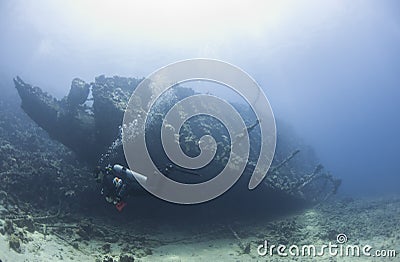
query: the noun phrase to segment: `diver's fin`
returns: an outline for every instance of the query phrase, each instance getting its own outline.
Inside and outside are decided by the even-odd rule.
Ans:
[[[118,202],[115,206],[120,213],[127,204],[126,202],[120,201],[122,202]]]

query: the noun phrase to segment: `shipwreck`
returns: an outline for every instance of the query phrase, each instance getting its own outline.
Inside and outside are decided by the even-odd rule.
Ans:
[[[41,88],[25,83],[19,76],[14,79],[15,86],[21,99],[21,106],[28,116],[49,134],[51,138],[55,139],[73,151],[80,160],[93,167],[117,162],[126,165],[121,144],[119,143],[120,129],[125,109],[132,93],[142,79],[115,76],[110,78],[103,75],[95,78],[94,82],[89,83],[77,78],[73,79],[69,92],[63,99],[57,99],[45,92]],[[317,203],[325,200],[338,191],[341,181],[325,170],[310,146],[301,144],[291,129],[283,122],[277,119],[277,149],[271,167],[263,182],[262,190],[268,192],[269,196],[277,197],[282,195],[309,203]],[[212,119],[208,119],[203,116],[191,119],[180,132],[179,142],[184,152],[190,156],[195,156],[198,152],[198,139],[205,134],[210,134],[218,141],[218,147],[215,159],[196,173],[174,165],[163,152],[160,140],[160,131],[162,120],[168,108],[178,101],[196,93],[192,89],[181,86],[176,86],[164,104],[155,111],[147,128],[147,132],[151,133],[151,147],[150,152],[160,168],[160,172],[166,173],[177,181],[190,181],[194,183],[209,179],[208,174],[213,170],[220,170],[224,166],[229,149],[229,141],[221,124]],[[257,121],[247,105],[236,105],[237,109],[242,112],[251,133],[250,137],[251,153],[244,173],[251,173],[258,156],[259,144],[259,130],[257,126]]]

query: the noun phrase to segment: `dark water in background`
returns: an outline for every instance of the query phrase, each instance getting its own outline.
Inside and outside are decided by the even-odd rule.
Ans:
[[[177,60],[200,56],[221,59],[241,67],[256,79],[265,91],[276,115],[291,124],[304,141],[314,147],[324,166],[335,175],[343,179],[341,192],[350,195],[380,195],[400,192],[400,168],[399,163],[400,135],[400,7],[396,1],[339,3],[333,10],[313,2],[309,8],[303,7],[298,12],[284,5],[280,10],[282,15],[288,12],[288,17],[279,23],[276,28],[265,26],[256,36],[246,33],[246,28],[238,28],[233,36],[228,35],[225,41],[206,39],[187,46],[185,41],[165,44],[150,38],[126,38],[120,35],[108,35],[107,26],[99,39],[94,32],[80,30],[76,21],[63,29],[63,23],[68,23],[68,19],[62,17],[54,20],[54,16],[37,15],[49,9],[59,9],[47,1],[25,8],[23,3],[16,1],[0,3],[0,79],[2,96],[19,102],[11,80],[17,74],[28,82],[39,86],[60,98],[67,94],[71,80],[76,76],[91,82],[98,74],[134,76],[144,76],[160,67]],[[315,8],[322,14],[314,19],[308,18]]]

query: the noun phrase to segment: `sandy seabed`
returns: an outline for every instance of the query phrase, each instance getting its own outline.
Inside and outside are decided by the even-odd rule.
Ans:
[[[162,224],[156,226],[138,222],[117,226],[112,221],[100,220],[87,220],[81,217],[39,218],[34,216],[13,218],[4,206],[0,206],[0,220],[2,227],[0,237],[0,260],[4,262],[25,261],[119,261],[123,262],[136,261],[400,261],[400,195],[381,198],[349,198],[337,199],[293,214],[265,220],[237,221],[228,225],[221,223],[202,225],[183,224],[179,226]],[[321,255],[321,247],[330,243],[339,247],[331,250],[339,255],[330,255],[328,249]],[[269,252],[272,245],[283,245],[287,248],[281,250],[289,256],[285,257],[277,254],[277,248],[273,248],[273,254]],[[302,255],[302,247],[316,246],[316,257],[309,253]],[[259,255],[257,249],[268,240],[268,253],[264,256]],[[350,247],[360,247],[360,256],[353,256],[350,249],[350,255],[346,256],[346,249]],[[368,250],[369,256],[363,255],[362,250],[366,246],[370,246]],[[290,254],[296,251],[293,245],[299,246],[298,256]],[[376,251],[386,255],[386,257],[376,257]],[[339,234],[341,238],[342,244],[337,243]],[[341,256],[339,246],[342,246],[343,253]]]

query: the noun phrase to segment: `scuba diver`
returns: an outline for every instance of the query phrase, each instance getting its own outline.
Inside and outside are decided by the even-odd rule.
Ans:
[[[114,166],[109,165],[102,169],[98,165],[96,172],[96,180],[101,186],[101,195],[105,196],[106,201],[111,204],[115,205],[118,211],[122,211],[127,204],[126,200],[133,195],[145,195],[147,192],[141,185],[145,184],[152,187],[159,187],[162,185],[156,175],[150,176],[148,177],[126,168],[116,163]],[[158,169],[161,173],[168,177],[174,173],[193,174],[191,175],[201,176],[201,175],[171,164],[166,164],[165,167]],[[137,182],[140,181],[140,184]]]
[[[97,182],[102,184],[101,194],[105,196],[106,201],[109,203],[114,204],[118,211],[122,211],[127,204],[126,200],[130,195],[137,194],[138,191],[143,190],[137,181],[145,182],[147,181],[147,177],[137,173],[118,164],[115,164],[112,168],[109,164],[103,172],[98,166],[97,179],[96,177]]]

